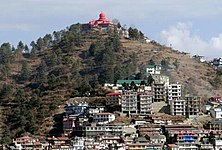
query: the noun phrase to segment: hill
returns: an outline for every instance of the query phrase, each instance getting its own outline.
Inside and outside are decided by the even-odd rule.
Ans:
[[[114,83],[116,79],[124,79],[143,70],[148,61],[152,60],[156,63],[160,63],[164,61],[167,67],[165,69],[164,74],[169,75],[171,82],[179,82],[183,84],[184,88],[183,92],[203,96],[205,101],[209,96],[218,94],[222,92],[221,81],[221,76],[218,76],[216,70],[208,64],[192,59],[188,54],[174,50],[168,47],[163,46],[154,41],[147,43],[140,38],[134,39],[124,39],[117,29],[100,32],[98,31],[81,31],[81,24],[74,24],[67,29],[48,34],[31,43],[31,53],[28,47],[19,41],[17,48],[13,48],[9,43],[2,44],[0,48],[0,66],[1,72],[0,77],[1,109],[5,112],[1,119],[5,121],[1,126],[1,133],[4,133],[1,142],[5,143],[9,142],[12,137],[18,136],[26,132],[38,135],[47,135],[52,126],[52,117],[58,110],[58,106],[65,104],[66,101],[73,97],[80,96],[88,96],[88,91],[93,96],[104,96],[105,91],[102,90],[102,84],[106,82]]]

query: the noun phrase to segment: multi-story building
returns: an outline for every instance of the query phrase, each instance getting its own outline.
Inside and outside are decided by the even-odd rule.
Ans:
[[[137,102],[137,92],[133,91],[124,91],[122,94],[122,106],[121,104],[122,113],[128,114],[128,115],[132,114],[136,114],[138,113]]]
[[[171,115],[185,116],[186,114],[186,101],[181,98],[181,84],[177,83],[175,84],[170,84],[168,87],[168,102],[170,106],[170,109]]]
[[[164,83],[155,83],[152,85],[153,93],[153,102],[156,102],[165,101],[166,97],[166,93],[164,85]]]
[[[153,98],[152,92],[143,92],[145,93],[140,93],[138,97],[138,109],[140,114],[143,115],[151,114],[152,112],[151,113],[152,109],[152,96]]]
[[[99,124],[106,124],[111,122],[115,120],[115,115],[111,113],[109,113],[103,112],[105,113],[100,113],[94,114],[93,118],[93,122],[95,122]]]
[[[175,84],[169,84],[168,89],[168,100],[169,104],[172,100],[180,100],[181,98],[181,84],[177,83]]]
[[[150,91],[137,92],[133,91],[124,91],[122,94],[122,113],[130,115],[131,113],[132,115],[137,114],[146,115],[151,114],[152,106],[152,97],[153,99],[152,91],[148,90]]]
[[[107,94],[106,95],[106,105],[115,105],[113,106],[117,105],[121,105],[121,93],[119,92],[112,92]]]
[[[171,115],[184,116],[186,115],[186,105],[185,100],[177,99],[179,100],[172,100],[171,103],[170,107]]]
[[[195,96],[187,95],[185,96],[186,104],[186,111],[187,117],[194,117],[200,113],[200,107],[201,97]]]

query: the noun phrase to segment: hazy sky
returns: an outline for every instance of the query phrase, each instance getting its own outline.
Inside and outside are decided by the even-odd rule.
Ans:
[[[144,32],[146,36],[168,46],[171,44],[174,48],[194,54],[204,55],[208,58],[217,57],[222,57],[222,0],[109,0],[56,0],[0,0],[0,43],[9,42],[15,45],[21,40],[28,44],[39,37],[51,32],[63,29],[70,25],[78,22],[83,23],[87,22],[92,19],[97,19],[100,12],[103,11],[109,19],[118,19],[122,24],[126,24],[128,26],[135,26]]]

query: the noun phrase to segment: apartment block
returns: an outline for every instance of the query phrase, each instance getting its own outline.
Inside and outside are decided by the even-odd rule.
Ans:
[[[164,83],[155,83],[152,85],[153,91],[153,102],[156,102],[165,101],[166,97],[166,93],[164,85]]]
[[[169,104],[172,100],[180,100],[181,98],[181,84],[177,83],[175,84],[169,84],[168,89],[168,100]]]
[[[124,91],[122,94],[122,106],[121,104],[122,113],[129,114],[136,114],[138,113],[137,104],[137,92],[133,91]]]
[[[151,114],[152,108],[152,96],[153,98],[152,92],[146,92],[144,93],[140,93],[138,99],[138,109],[140,114],[142,115]]]
[[[201,97],[196,96],[187,95],[185,96],[186,104],[187,117],[191,118],[189,117],[194,117],[199,114],[200,110],[200,107]]]
[[[119,92],[112,92],[107,94],[106,95],[106,105],[115,105],[113,106],[117,105],[121,105],[121,93]]]
[[[184,116],[186,115],[186,105],[185,100],[172,100],[170,108],[171,114],[171,115]]]

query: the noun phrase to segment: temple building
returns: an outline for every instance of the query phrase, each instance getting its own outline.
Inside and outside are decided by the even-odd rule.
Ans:
[[[82,24],[82,29],[86,31],[89,30],[93,29],[98,30],[102,30],[110,28],[113,28],[114,27],[114,23],[113,25],[112,20],[107,19],[104,13],[102,11],[99,15],[99,19],[97,20],[92,20],[88,22],[90,23]]]

